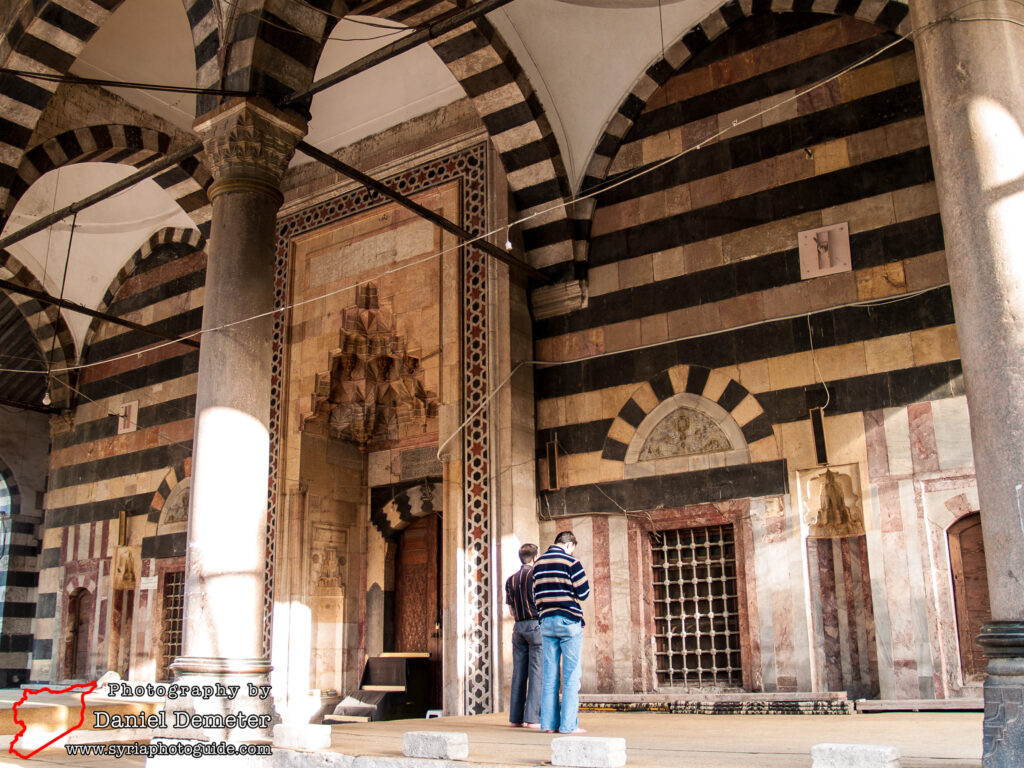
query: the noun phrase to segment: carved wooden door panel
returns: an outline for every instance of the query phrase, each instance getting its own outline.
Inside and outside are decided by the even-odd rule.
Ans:
[[[948,531],[951,566],[953,578],[957,625],[964,682],[981,682],[984,678],[987,658],[976,641],[983,624],[991,620],[985,558],[980,513],[972,513],[959,520]]]
[[[439,615],[439,577],[441,556],[438,531],[439,518],[433,515],[418,519],[402,532],[399,539],[395,572],[395,651],[430,652],[434,650],[436,625]]]

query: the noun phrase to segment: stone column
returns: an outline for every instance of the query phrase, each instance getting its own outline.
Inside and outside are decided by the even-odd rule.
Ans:
[[[237,701],[192,702],[195,711],[270,710],[270,697],[261,702],[246,697],[247,683],[267,685],[270,665],[262,646],[269,458],[269,430],[273,317],[274,257],[276,216],[283,198],[278,186],[299,140],[305,135],[305,121],[257,100],[233,100],[200,119],[194,127],[202,137],[214,181],[208,192],[214,206],[206,280],[196,411],[185,592],[184,654],[172,664],[179,683],[241,685]]]
[[[933,160],[970,415],[986,554],[993,621],[984,628],[981,641],[990,658],[985,689],[984,764],[987,768],[1024,765],[1024,520],[1021,507],[1024,492],[1024,198],[1024,27],[997,18],[1024,20],[1024,11],[1015,1],[987,0],[965,6],[961,0],[911,0],[911,13]]]

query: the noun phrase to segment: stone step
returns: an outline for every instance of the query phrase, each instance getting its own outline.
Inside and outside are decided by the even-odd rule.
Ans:
[[[901,754],[899,749],[893,746],[854,744],[823,743],[811,747],[812,768],[901,768]]]
[[[435,731],[412,731],[403,733],[402,748],[403,753],[406,757],[451,760],[462,760],[468,757],[469,752],[468,743],[468,735],[463,732]]]
[[[624,738],[612,737],[563,736],[551,739],[551,766],[564,766],[570,768],[619,768],[626,764],[626,742]]]
[[[984,700],[980,698],[962,698],[958,699],[921,699],[899,700],[878,700],[860,699],[855,702],[856,710],[861,713],[910,711],[915,712],[938,711],[984,711]]]

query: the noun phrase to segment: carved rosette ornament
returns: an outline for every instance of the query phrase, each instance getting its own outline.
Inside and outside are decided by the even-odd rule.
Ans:
[[[282,197],[279,186],[297,145],[307,133],[307,123],[297,115],[279,110],[262,99],[239,99],[226,104],[195,123],[194,128],[202,137],[208,164],[214,179],[207,193],[211,201],[221,193],[233,191],[259,191],[271,195],[280,203]]]

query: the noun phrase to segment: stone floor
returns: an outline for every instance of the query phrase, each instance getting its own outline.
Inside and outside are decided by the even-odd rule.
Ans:
[[[649,713],[601,713],[582,713],[581,724],[593,736],[618,736],[626,738],[628,765],[635,768],[810,768],[810,746],[824,742],[898,745],[903,755],[903,768],[981,768],[982,713],[892,713],[839,716],[806,716],[680,715]],[[502,714],[479,716],[333,726],[332,751],[346,755],[378,757],[391,768],[401,764],[388,758],[401,757],[402,734],[409,730],[456,730],[469,734],[470,753],[466,767],[542,766],[550,761],[550,735],[508,727]],[[68,757],[63,750],[48,749],[30,759],[37,766],[71,765],[90,766],[113,765],[123,767],[144,765],[143,758]],[[26,765],[23,761],[3,750],[1,765]]]

